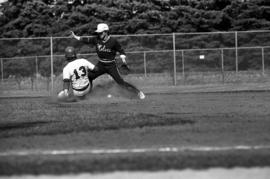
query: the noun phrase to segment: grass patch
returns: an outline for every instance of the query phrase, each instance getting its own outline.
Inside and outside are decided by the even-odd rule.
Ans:
[[[110,104],[91,104],[69,103],[57,103],[49,104],[45,102],[44,98],[26,99],[5,99],[6,110],[1,112],[2,120],[0,120],[0,138],[6,137],[17,136],[52,135],[71,133],[75,133],[87,131],[116,130],[130,128],[137,128],[161,126],[180,125],[192,124],[195,122],[189,119],[185,119],[173,114],[158,114],[134,112],[105,112],[104,109],[109,108]]]

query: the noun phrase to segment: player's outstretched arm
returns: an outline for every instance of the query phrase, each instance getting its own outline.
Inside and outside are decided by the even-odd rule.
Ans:
[[[71,32],[70,30],[71,34],[70,36],[78,40],[80,40],[82,38],[78,36],[72,31]]]

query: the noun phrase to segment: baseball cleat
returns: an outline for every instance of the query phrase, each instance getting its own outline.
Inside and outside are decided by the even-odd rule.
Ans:
[[[141,90],[138,94],[138,97],[141,99],[145,99],[145,95]]]

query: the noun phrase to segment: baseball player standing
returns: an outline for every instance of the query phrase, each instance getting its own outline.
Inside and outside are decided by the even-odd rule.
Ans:
[[[115,57],[116,57],[116,53],[119,52],[120,53],[120,57],[124,65],[125,63],[126,65],[126,55],[124,51],[118,41],[114,38],[110,36],[109,29],[108,25],[104,23],[101,23],[97,25],[97,30],[94,32],[98,35],[95,37],[80,37],[74,34],[74,32],[71,32],[71,36],[78,40],[90,45],[94,45],[96,48],[96,52],[99,58],[99,60],[97,64],[96,63],[96,68],[94,72],[90,74],[91,81],[92,80],[93,80],[99,76],[104,74],[106,73],[110,75],[119,85],[131,91],[132,91],[138,95],[139,99],[144,99],[145,97],[144,93],[138,89],[133,85],[125,81],[121,76],[118,70]]]
[[[88,75],[90,71],[94,70],[95,66],[92,63],[85,59],[81,58],[77,58],[77,55],[75,51],[74,47],[70,46],[65,49],[65,57],[68,62],[64,68],[63,69],[63,90],[58,94],[58,98],[61,99],[67,99],[72,96],[71,94],[76,97],[81,98],[83,97],[90,92],[90,91],[92,87],[91,79],[90,81]],[[72,88],[72,93],[69,89],[70,85]]]

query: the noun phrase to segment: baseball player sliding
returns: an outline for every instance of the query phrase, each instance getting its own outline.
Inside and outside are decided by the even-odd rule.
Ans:
[[[108,25],[104,23],[101,23],[97,25],[97,26],[96,32],[95,30],[96,36],[94,37],[80,37],[76,35],[71,30],[71,36],[78,40],[90,45],[94,45],[96,48],[96,52],[99,58],[99,60],[97,64],[96,65],[95,70],[89,73],[89,79],[92,80],[96,79],[97,77],[106,73],[110,75],[120,86],[133,92],[137,94],[140,100],[145,98],[145,94],[133,85],[125,81],[121,76],[117,68],[116,61],[115,57],[117,52],[121,53],[120,54],[120,58],[125,66],[127,64],[126,59],[126,55],[124,51],[118,41],[114,38],[110,36],[109,29]]]
[[[64,68],[63,69],[63,89],[58,95],[58,99],[68,101],[73,101],[77,99],[75,98],[83,98],[91,91],[92,87],[92,83],[88,76],[90,71],[93,71],[95,68],[95,66],[87,60],[82,58],[77,58],[77,55],[74,48],[70,46],[65,49],[65,57],[68,62]],[[69,90],[70,86],[72,87],[72,90]]]

